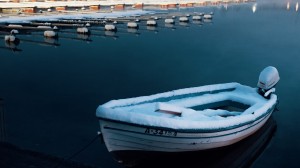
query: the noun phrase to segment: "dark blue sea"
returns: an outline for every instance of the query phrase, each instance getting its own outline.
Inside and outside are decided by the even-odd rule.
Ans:
[[[142,23],[137,33],[130,33],[124,25],[118,25],[118,32],[113,36],[106,36],[103,31],[93,32],[86,41],[75,33],[59,33],[59,39],[53,43],[46,43],[42,33],[35,33],[27,35],[17,35],[21,42],[17,47],[18,51],[7,48],[4,41],[0,42],[0,97],[4,102],[5,114],[6,140],[20,147],[61,157],[68,158],[95,137],[99,128],[99,124],[95,115],[96,107],[110,100],[147,95],[183,88],[219,83],[236,82],[255,87],[261,70],[267,66],[272,65],[278,69],[281,79],[275,90],[280,99],[279,111],[274,113],[273,117],[277,124],[277,129],[270,142],[257,159],[253,162],[252,167],[256,168],[265,167],[299,167],[299,159],[300,147],[299,143],[300,93],[300,20],[299,11],[295,10],[296,1],[290,1],[290,8],[287,10],[287,1],[258,0],[257,2],[223,5],[211,7],[183,8],[175,10],[164,10],[163,12],[179,12],[192,14],[196,12],[214,12],[212,22],[195,23],[191,21],[185,25],[181,25],[176,21],[174,28],[166,28],[162,20],[158,20],[158,27],[154,30],[149,30]],[[119,166],[108,152],[105,146],[98,140],[72,159],[77,161],[103,168],[114,168]],[[74,28],[66,31],[73,32]],[[257,10],[252,10],[255,5]]]

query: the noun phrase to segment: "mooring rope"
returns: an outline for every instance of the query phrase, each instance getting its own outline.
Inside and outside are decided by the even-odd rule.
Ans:
[[[69,161],[80,154],[81,153],[85,150],[97,140],[100,136],[99,132],[98,134],[85,145],[81,148],[68,157],[63,160],[65,161]],[[63,162],[59,162],[54,168],[59,168],[59,167],[62,163]]]

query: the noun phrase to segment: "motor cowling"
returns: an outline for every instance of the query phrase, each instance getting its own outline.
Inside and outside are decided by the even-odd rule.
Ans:
[[[275,88],[274,88],[277,83],[278,83],[280,79],[278,71],[275,67],[271,66],[267,66],[269,67],[264,68],[261,72],[259,76],[259,79],[257,84],[258,90],[259,93],[263,96],[267,98],[271,96],[269,95],[274,92],[275,92]]]

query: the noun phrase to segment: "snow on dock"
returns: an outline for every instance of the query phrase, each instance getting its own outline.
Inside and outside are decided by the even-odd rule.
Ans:
[[[4,8],[30,8],[36,7],[41,8],[62,7],[68,6],[69,7],[74,7],[95,6],[99,5],[104,6],[114,6],[114,8],[118,5],[122,4],[126,5],[130,5],[134,7],[135,8],[141,7],[144,5],[159,5],[169,7],[173,7],[177,5],[175,4],[181,4],[182,7],[190,7],[194,6],[194,4],[206,6],[207,5],[215,5],[223,3],[232,3],[247,2],[251,0],[182,0],[184,1],[176,0],[162,0],[164,1],[158,0],[118,0],[90,1],[56,1],[48,2],[50,1],[42,2],[33,2],[35,1],[29,2],[22,2],[22,0],[21,1],[20,3],[10,3],[12,2],[5,3],[1,3],[1,7]]]

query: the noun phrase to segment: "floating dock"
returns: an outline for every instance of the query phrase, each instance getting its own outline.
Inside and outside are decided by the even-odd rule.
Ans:
[[[43,1],[29,0],[6,0],[8,3],[1,3],[0,13],[28,13],[26,14],[35,13],[39,13],[48,12],[48,13],[56,11],[57,12],[76,11],[85,12],[89,11],[93,12],[105,9],[108,11],[117,11],[124,10],[129,8],[134,9],[142,9],[149,6],[156,7],[164,9],[182,7],[187,8],[185,7],[204,6],[214,6],[223,4],[238,3],[249,2],[254,0],[183,0],[185,1],[171,0],[162,1],[156,0],[147,1],[139,0],[122,0],[86,1],[76,1],[72,0],[60,1],[55,0],[51,1],[41,0]]]

